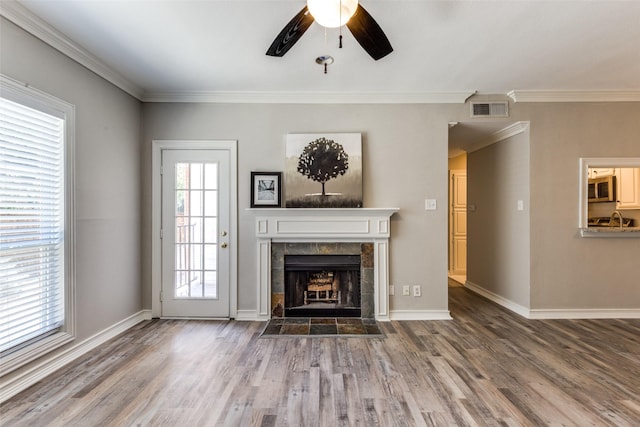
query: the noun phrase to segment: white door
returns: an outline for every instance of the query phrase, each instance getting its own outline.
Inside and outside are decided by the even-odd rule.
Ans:
[[[467,178],[466,171],[458,170],[452,170],[450,173],[450,203],[450,251],[449,256],[450,262],[449,269],[451,275],[466,275],[467,241]]]
[[[161,216],[162,256],[162,280],[161,305],[162,317],[203,317],[208,318],[229,317],[230,308],[229,299],[230,290],[229,275],[230,270],[229,231],[230,209],[229,152],[225,150],[179,150],[167,149],[162,151],[162,212]]]

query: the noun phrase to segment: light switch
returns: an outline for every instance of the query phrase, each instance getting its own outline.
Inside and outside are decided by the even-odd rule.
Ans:
[[[436,199],[426,199],[425,202],[425,210],[436,210],[437,208],[437,203]]]
[[[523,200],[517,200],[517,210],[519,211],[523,211],[524,209],[524,204]]]

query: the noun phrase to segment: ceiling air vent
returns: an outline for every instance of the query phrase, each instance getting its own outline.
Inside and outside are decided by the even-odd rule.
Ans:
[[[508,104],[507,100],[502,102],[471,102],[471,117],[508,117]]]

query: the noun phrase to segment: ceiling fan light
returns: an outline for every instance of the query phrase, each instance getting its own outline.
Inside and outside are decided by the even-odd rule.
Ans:
[[[344,25],[353,15],[355,13],[358,6],[358,0],[307,0],[307,7],[317,23],[325,27],[334,28]]]

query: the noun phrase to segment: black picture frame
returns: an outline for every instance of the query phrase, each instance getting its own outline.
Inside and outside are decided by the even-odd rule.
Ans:
[[[251,208],[267,207],[272,208],[277,208],[282,207],[282,172],[251,172]]]

